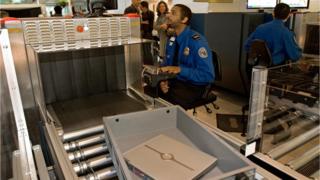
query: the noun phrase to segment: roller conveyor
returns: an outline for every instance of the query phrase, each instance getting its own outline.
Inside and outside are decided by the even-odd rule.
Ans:
[[[278,121],[273,121],[265,125],[264,131],[267,132],[277,127],[281,124],[284,123],[289,123],[294,120],[302,116],[304,114],[300,111],[296,111],[291,114],[284,117],[278,119]]]
[[[105,138],[103,134],[98,134],[100,135],[92,136],[91,136],[87,138],[74,141],[70,142],[64,143],[64,149],[68,152],[74,151],[80,149],[90,146],[105,142]]]
[[[96,126],[84,129],[71,132],[67,133],[63,135],[63,142],[73,141],[81,138],[86,137],[93,135],[98,134],[103,132],[103,125],[100,125]]]
[[[75,173],[81,179],[107,179],[117,176],[113,166],[111,157],[109,156],[107,147],[105,146],[104,131],[102,124],[102,117],[112,115],[115,113],[120,113],[144,110],[145,108],[141,103],[133,99],[123,92],[116,92],[114,93],[110,93],[92,96],[69,101],[56,103],[51,106],[53,113],[57,115],[55,116],[61,124],[64,133],[60,137],[64,150],[66,151]],[[80,128],[80,126],[88,127],[90,128]],[[120,105],[122,108],[118,109]]]
[[[83,175],[83,174],[91,172],[93,170],[100,169],[98,168],[105,167],[112,164],[112,160],[109,154],[104,155],[100,156],[88,160],[84,162],[80,162],[72,165],[75,171],[78,175]]]
[[[286,164],[290,167],[295,170],[296,170],[307,164],[309,162],[320,155],[320,145],[318,145],[307,151],[301,156],[293,160]]]
[[[109,167],[104,169],[103,169],[87,175],[86,176],[82,176],[78,179],[81,180],[101,180],[110,179],[117,176],[117,175],[116,171],[114,167]]]
[[[269,156],[274,159],[277,159],[282,156],[286,153],[296,148],[300,145],[319,135],[320,126],[318,126],[313,129],[283,144],[274,149],[269,152],[268,153]]]
[[[93,157],[98,156],[100,155],[108,152],[108,149],[106,145],[103,145],[99,144],[97,145],[88,147],[81,150],[76,151],[69,153],[68,154],[69,160],[72,162],[86,160]]]

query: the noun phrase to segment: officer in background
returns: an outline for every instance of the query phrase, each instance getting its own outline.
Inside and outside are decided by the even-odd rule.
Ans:
[[[286,60],[297,61],[301,58],[301,50],[298,46],[295,40],[293,32],[292,32],[286,27],[284,23],[286,22],[289,17],[290,13],[290,8],[288,4],[280,3],[275,6],[274,12],[274,20],[270,22],[261,25],[257,27],[255,31],[249,36],[245,43],[245,48],[248,53],[249,51],[253,40],[258,39],[265,41],[270,52],[272,57],[272,66],[284,64]]]
[[[176,35],[169,37],[166,47],[166,56],[161,68],[161,72],[173,73],[177,75],[175,79],[160,82],[160,96],[172,103],[180,105],[183,107],[201,98],[209,85],[214,82],[214,70],[212,60],[212,53],[205,38],[198,33],[190,29],[189,25],[192,15],[190,8],[181,4],[175,4],[173,7],[167,17],[169,26],[174,29]]]
[[[132,4],[128,7],[125,9],[124,14],[129,14],[131,13],[138,14],[139,16],[140,12],[139,7],[141,0],[131,0]]]

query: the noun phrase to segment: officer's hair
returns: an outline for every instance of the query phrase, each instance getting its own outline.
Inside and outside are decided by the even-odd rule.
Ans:
[[[189,25],[192,17],[192,12],[190,8],[182,4],[177,4],[173,6],[178,7],[180,8],[181,18],[182,21],[186,16],[188,19],[188,21],[184,24]]]
[[[148,8],[149,7],[149,3],[147,1],[143,1],[139,4],[143,7]]]
[[[287,18],[290,12],[290,6],[284,3],[280,3],[278,4],[277,4],[274,10],[274,17],[277,19],[281,19],[283,20]]]

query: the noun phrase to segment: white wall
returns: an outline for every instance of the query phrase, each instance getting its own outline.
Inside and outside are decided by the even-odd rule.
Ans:
[[[208,3],[198,2],[193,2],[193,0],[173,0],[173,4],[183,4],[187,6],[191,9],[193,13],[207,13],[209,8],[209,4]]]
[[[184,4],[191,8],[191,10],[195,13],[217,12],[244,12],[257,11],[255,10],[247,10],[246,8],[246,4],[247,0],[233,0],[233,3],[207,3],[193,2],[193,0],[166,0],[168,1],[172,1],[172,4],[176,4],[181,3],[179,4]],[[125,8],[131,4],[131,0],[118,0],[118,10],[113,10],[109,12],[113,13],[123,13]],[[300,10],[302,11],[320,12],[320,0],[310,0],[309,10]],[[161,0],[147,0],[150,4],[150,9],[152,9],[152,5],[157,3],[157,2]]]
[[[171,4],[184,4],[191,8],[192,12],[197,13],[204,13],[208,12],[209,5],[210,4],[206,3],[193,2],[193,0],[167,0],[165,1],[169,2],[169,8]],[[123,13],[125,8],[131,4],[131,0],[118,0],[118,10],[116,10],[108,11],[111,13]],[[152,9],[154,4],[158,4],[156,3],[161,0],[147,0],[149,2],[150,6],[149,8]]]
[[[247,0],[233,0],[233,3],[209,3],[209,12],[244,12],[257,11],[255,10],[247,10],[246,7]],[[309,9],[304,10],[298,10],[300,11],[304,11],[319,12],[320,10],[320,0],[310,0]]]

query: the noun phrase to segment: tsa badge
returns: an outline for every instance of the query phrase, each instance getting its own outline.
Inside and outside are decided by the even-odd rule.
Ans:
[[[182,53],[186,56],[188,56],[190,54],[190,50],[187,46],[185,49],[184,47],[184,52]]]
[[[199,56],[202,58],[207,58],[208,57],[208,53],[206,49],[207,48],[201,47],[198,51]]]
[[[175,41],[175,37],[173,36],[169,39],[170,43],[169,41],[169,46],[172,46],[174,41]]]

